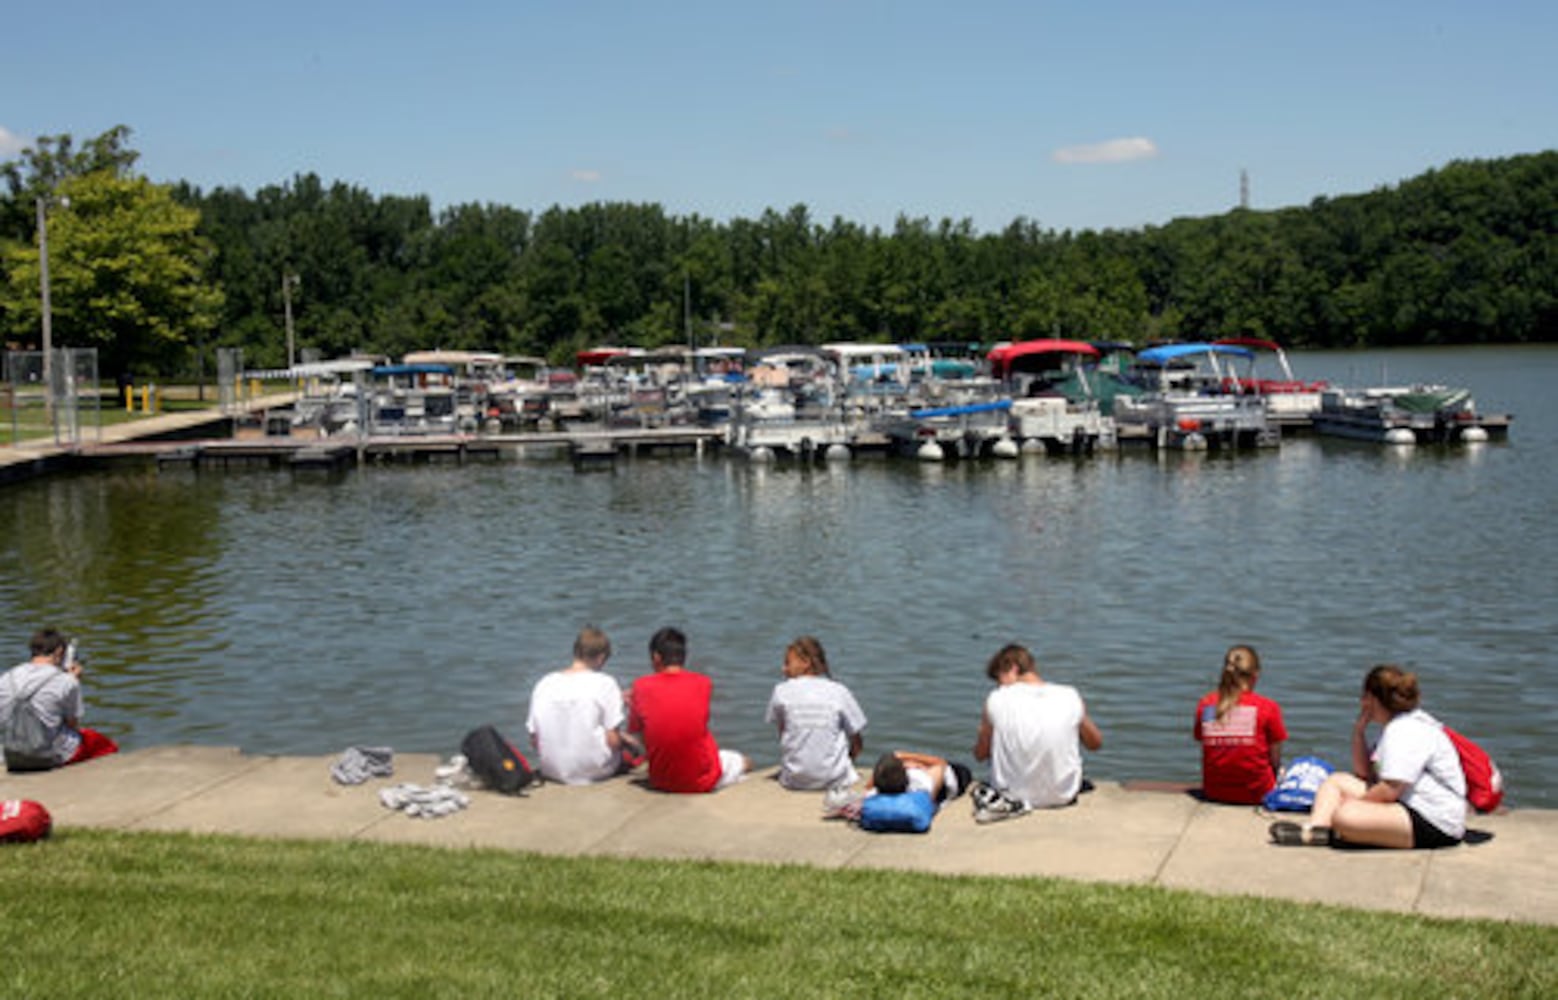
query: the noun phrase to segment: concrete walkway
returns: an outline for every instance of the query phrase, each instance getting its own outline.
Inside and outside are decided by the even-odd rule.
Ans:
[[[296,400],[296,394],[288,392],[259,397],[239,403],[233,411],[225,414],[215,406],[208,409],[181,411],[140,418],[130,421],[83,429],[84,440],[77,444],[58,444],[47,438],[15,444],[0,442],[0,483],[15,481],[50,472],[62,466],[74,454],[100,447],[188,432],[196,428],[221,425],[230,420],[239,412],[262,412],[270,408],[288,406]]]
[[[380,806],[377,791],[399,781],[431,786],[439,759],[426,754],[396,754],[394,777],[341,787],[328,774],[332,757],[254,757],[230,748],[175,746],[134,751],[45,774],[0,774],[0,799],[34,798],[50,809],[58,833],[77,828],[195,832],[293,838],[352,839],[453,847],[486,847],[565,855],[715,860],[1004,876],[1044,876],[1309,901],[1443,917],[1480,917],[1555,925],[1558,919],[1558,811],[1522,810],[1472,819],[1477,842],[1442,851],[1381,851],[1280,848],[1267,843],[1267,819],[1251,808],[1210,805],[1181,792],[1135,790],[1105,782],[1075,806],[978,826],[966,797],[950,803],[927,835],[875,835],[821,816],[821,795],[784,791],[766,771],[711,796],[677,796],[655,793],[629,777],[590,787],[542,786],[521,799],[475,790],[468,809],[440,819],[415,819]]]

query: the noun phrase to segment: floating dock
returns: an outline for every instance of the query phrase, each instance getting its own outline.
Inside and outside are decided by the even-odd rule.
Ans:
[[[723,430],[690,426],[686,428],[598,429],[502,435],[417,435],[321,437],[278,435],[182,440],[146,439],[82,446],[75,454],[88,463],[150,457],[161,467],[208,469],[263,467],[332,470],[373,463],[465,463],[500,460],[504,455],[549,452],[567,455],[579,467],[609,467],[616,457],[670,450],[701,451],[724,444]]]

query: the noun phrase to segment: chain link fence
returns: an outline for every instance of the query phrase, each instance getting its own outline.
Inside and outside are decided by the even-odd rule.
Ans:
[[[6,351],[4,367],[4,413],[11,445],[41,445],[74,446],[101,441],[102,403],[96,349],[59,348],[49,352],[47,359],[42,351]]]

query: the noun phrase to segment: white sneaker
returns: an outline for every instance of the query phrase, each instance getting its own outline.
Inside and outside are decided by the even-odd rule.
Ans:
[[[836,785],[826,790],[823,797],[823,810],[829,812],[834,812],[847,806],[858,799],[860,795],[850,785]]]

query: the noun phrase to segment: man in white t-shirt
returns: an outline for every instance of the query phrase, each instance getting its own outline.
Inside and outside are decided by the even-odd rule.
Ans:
[[[609,778],[628,769],[639,748],[620,731],[625,719],[622,692],[615,679],[601,670],[613,651],[608,637],[598,628],[586,625],[575,640],[571,666],[548,674],[536,683],[531,694],[527,728],[539,757],[540,771],[545,778],[564,784],[585,784]]]
[[[987,698],[973,754],[978,761],[990,761],[990,784],[1010,807],[1005,814],[1071,804],[1083,787],[1081,747],[1097,751],[1102,745],[1101,731],[1090,718],[1080,694],[1074,687],[1043,681],[1029,650],[1013,643],[1000,650],[987,665],[987,674],[998,686]]]

